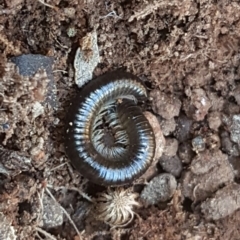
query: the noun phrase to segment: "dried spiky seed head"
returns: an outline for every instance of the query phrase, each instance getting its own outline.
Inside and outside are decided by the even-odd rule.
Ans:
[[[107,193],[103,193],[99,194],[98,198],[96,198],[94,202],[95,206],[95,214],[97,219],[103,221],[108,224],[114,227],[123,227],[127,225],[133,220],[135,212],[134,213],[133,206],[140,207],[140,203],[135,199],[140,195],[138,193],[134,193],[129,189],[117,188],[119,189],[113,190],[109,189],[108,188]]]

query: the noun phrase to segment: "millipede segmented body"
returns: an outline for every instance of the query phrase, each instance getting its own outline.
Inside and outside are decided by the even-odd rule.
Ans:
[[[132,74],[120,71],[115,71],[103,75],[93,80],[81,89],[78,95],[74,98],[68,111],[66,120],[65,147],[66,152],[69,158],[77,170],[84,176],[93,182],[102,185],[115,186],[129,183],[144,173],[152,162],[155,151],[155,138],[151,127],[138,104],[147,99],[147,93],[146,89],[139,79]]]

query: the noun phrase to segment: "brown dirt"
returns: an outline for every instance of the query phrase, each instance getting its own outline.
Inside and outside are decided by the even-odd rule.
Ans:
[[[240,1],[189,0],[177,1],[138,0],[104,1],[80,0],[56,0],[48,1],[20,0],[0,0],[0,166],[0,210],[6,237],[7,225],[13,226],[17,239],[79,239],[74,228],[67,217],[57,220],[62,224],[51,228],[41,219],[43,208],[43,195],[49,191],[68,213],[85,239],[201,240],[207,239],[232,240],[240,240],[240,231],[239,226],[240,212],[239,200],[235,202],[231,214],[219,220],[211,220],[206,216],[207,197],[221,199],[221,192],[232,194],[226,189],[239,184],[240,141],[238,140],[240,123],[238,119],[240,111],[239,98],[240,68]],[[63,139],[64,114],[70,97],[75,91],[73,65],[74,55],[83,37],[96,29],[101,60],[94,72],[95,76],[117,68],[122,68],[135,74],[145,81],[149,89],[152,103],[150,110],[157,116],[165,136],[176,139],[178,148],[177,153],[182,162],[182,171],[177,175],[178,189],[170,202],[142,208],[138,210],[138,215],[130,225],[123,229],[111,229],[106,225],[87,217],[89,208],[88,195],[93,196],[100,189],[82,177],[74,170],[64,154]],[[40,115],[32,110],[37,102],[41,103],[47,91],[47,77],[42,71],[31,77],[21,77],[11,61],[11,57],[29,53],[40,54],[55,58],[53,73],[57,91],[57,109],[44,105],[44,110]],[[204,144],[192,148],[192,140],[201,137]],[[204,215],[200,209],[204,205]],[[159,172],[164,170],[159,166]]]

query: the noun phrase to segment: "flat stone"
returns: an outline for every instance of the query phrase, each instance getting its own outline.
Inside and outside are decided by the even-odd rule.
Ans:
[[[177,185],[177,183],[175,177],[170,174],[166,173],[159,175],[155,177],[150,181],[148,185],[146,185],[141,193],[140,198],[147,204],[151,205],[156,204],[159,202],[164,202],[169,200],[173,195],[176,189]]]
[[[46,195],[44,195],[43,200],[43,216],[42,221],[43,219],[43,227],[48,229],[61,226],[63,223],[63,212],[57,202],[56,202],[51,198]]]
[[[48,88],[47,94],[45,102],[50,104],[51,107],[55,109],[57,108],[56,92],[56,88],[53,75],[52,66],[54,62],[53,58],[38,54],[25,54],[18,56],[11,59],[12,62],[15,63],[19,70],[19,74],[23,76],[34,77],[35,74],[40,70],[45,70],[49,81],[47,88]]]

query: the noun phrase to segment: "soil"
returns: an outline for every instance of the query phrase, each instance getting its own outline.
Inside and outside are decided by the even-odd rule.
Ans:
[[[174,0],[170,1],[144,0],[97,1],[87,0],[34,0],[0,0],[0,195],[0,239],[90,239],[195,240],[213,239],[226,240],[240,240],[240,196],[239,184],[240,174],[240,101],[239,97],[240,81],[240,1],[212,0]],[[105,188],[94,185],[75,171],[64,153],[63,137],[64,117],[70,99],[77,91],[74,79],[74,56],[83,38],[93,31],[97,33],[100,62],[94,70],[94,77],[108,71],[121,68],[135,74],[146,83],[150,93],[148,110],[156,116],[169,146],[157,165],[157,173],[170,172],[176,177],[178,186],[173,196],[169,201],[139,208],[135,210],[138,214],[128,226],[123,228],[111,228],[105,223],[94,220],[89,212],[91,207],[91,197],[95,197],[97,192],[104,192]],[[40,70],[33,75],[23,76],[13,62],[13,57],[31,53],[42,55],[54,60],[51,72]],[[135,189],[140,193],[145,184],[138,184]]]

